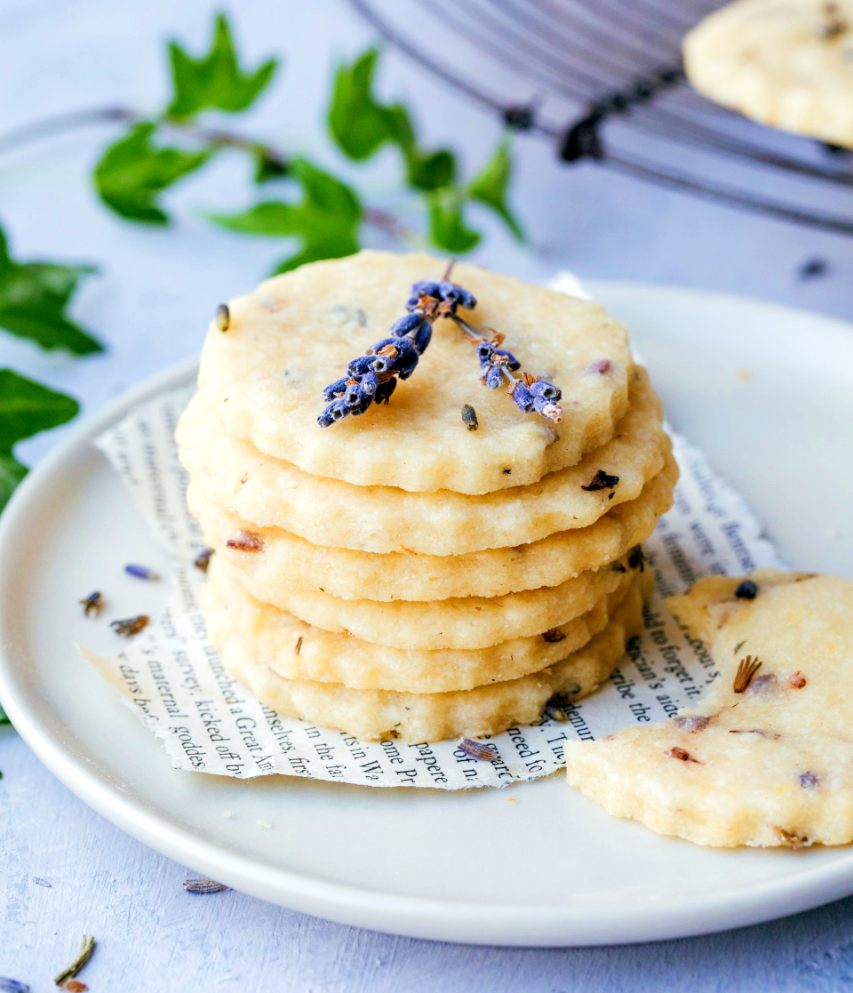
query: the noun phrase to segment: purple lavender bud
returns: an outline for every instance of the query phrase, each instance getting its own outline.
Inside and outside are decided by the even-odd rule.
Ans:
[[[419,307],[421,297],[426,296],[437,302],[448,303],[450,312],[454,315],[460,306],[466,309],[472,309],[476,307],[476,298],[467,290],[457,284],[447,281],[438,282],[432,281],[419,281],[412,285],[412,294],[407,302],[407,309],[412,312]]]
[[[325,387],[323,392],[325,401],[332,401],[343,393],[345,392],[349,377],[343,377]]]
[[[393,377],[384,382],[380,383],[376,390],[374,398],[377,404],[388,403],[396,387],[397,381]]]
[[[414,311],[419,308],[421,296],[427,296],[439,301],[439,292],[440,284],[434,281],[422,280],[413,284],[411,288],[411,295],[406,304],[407,311]]]
[[[390,334],[401,337],[412,334],[418,331],[425,322],[425,318],[423,314],[419,313],[410,313],[395,321],[390,328]]]
[[[819,785],[820,781],[818,776],[814,773],[810,771],[807,771],[800,774],[798,778],[801,787],[805,789],[813,789]]]
[[[457,284],[448,281],[444,281],[439,286],[439,294],[441,299],[450,305],[451,312],[455,314],[458,307],[460,306],[466,309],[475,309],[477,301],[475,297],[467,290]]]
[[[504,383],[504,375],[501,366],[497,365],[489,365],[485,367],[484,384],[491,389],[497,389]]]
[[[322,427],[327,427],[337,421],[341,420],[350,412],[342,398],[338,398],[328,405],[318,417],[318,424]]]
[[[521,380],[515,383],[512,393],[512,399],[523,413],[530,413],[535,409],[533,393]]]
[[[417,356],[413,342],[408,337],[389,337],[373,345],[369,351],[373,353],[371,369],[379,376],[396,372],[403,363],[404,357],[413,354]],[[375,354],[388,347],[393,348],[397,354],[393,356]]]
[[[494,347],[488,341],[481,341],[477,346],[476,352],[481,368],[485,368],[485,366],[491,363],[495,351]]]
[[[161,578],[155,571],[144,565],[129,563],[124,566],[124,570],[127,574],[136,578],[151,581],[157,581]]]
[[[424,280],[415,282],[412,286],[411,291],[412,297],[418,297],[424,295],[440,299],[440,292],[442,284],[438,281]]]
[[[360,404],[362,395],[360,384],[361,383],[350,381],[344,393],[343,400],[347,407],[354,408]]]
[[[411,348],[401,352],[395,360],[394,370],[402,381],[411,376],[417,367],[420,356],[413,344]]]
[[[533,383],[530,388],[531,393],[547,402],[558,402],[561,398],[561,390],[545,379],[540,379]]]
[[[342,382],[346,382],[348,378],[363,375],[373,369],[375,361],[375,356],[371,355],[363,355],[351,361],[348,366],[348,377],[344,377]]]
[[[361,390],[364,395],[373,397],[379,385],[379,381],[377,376],[372,370],[363,375],[360,381]]]
[[[505,364],[511,371],[515,371],[519,369],[521,365],[520,361],[510,352],[504,349],[494,349],[494,356],[505,358],[507,360]]]
[[[432,324],[428,321],[424,321],[414,335],[414,343],[416,351],[421,354],[425,351],[431,341],[432,331]]]
[[[399,336],[389,336],[373,344],[367,351],[368,356],[375,355],[384,348],[390,346],[397,347],[401,345],[401,341],[406,341]]]
[[[374,398],[372,395],[366,394],[359,389],[356,404],[348,411],[354,416],[358,416],[364,413],[372,405]]]
[[[373,360],[372,368],[375,373],[380,376],[390,374],[393,370],[396,359],[389,356],[376,356]]]

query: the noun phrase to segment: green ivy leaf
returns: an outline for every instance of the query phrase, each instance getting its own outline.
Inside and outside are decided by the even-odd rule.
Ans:
[[[391,138],[400,148],[406,168],[407,183],[413,188],[426,192],[434,191],[450,185],[456,180],[456,158],[449,149],[439,149],[432,152],[426,152],[419,148],[413,123],[407,110],[399,104],[387,108],[386,114]]]
[[[302,158],[292,161],[289,175],[301,188],[303,196],[299,202],[275,201],[261,201],[241,214],[209,214],[210,219],[215,223],[230,230],[261,236],[298,238],[302,245],[298,252],[281,263],[275,272],[283,272],[310,261],[344,256],[357,251],[359,246],[358,233],[362,215],[362,207],[354,189]]]
[[[18,263],[11,258],[3,231],[0,228],[0,327],[15,335],[32,341],[44,349],[63,349],[74,354],[83,355],[101,351],[103,347],[100,342],[66,316],[65,312],[81,278],[94,272],[94,268],[87,266],[69,266],[42,262]]]
[[[168,215],[157,205],[157,197],[180,179],[204,165],[216,151],[212,149],[195,152],[189,152],[177,148],[157,146],[151,141],[157,126],[152,122],[142,122],[133,126],[127,134],[107,148],[94,170],[94,180],[97,192],[104,203],[122,217],[144,223],[164,225],[169,222]]]
[[[54,391],[9,369],[0,369],[0,510],[5,505],[15,487],[28,471],[13,455],[13,447],[19,441],[69,421],[79,412],[79,404],[71,397]]]
[[[458,191],[448,191],[431,196],[429,202],[429,232],[431,241],[437,248],[453,253],[465,253],[473,249],[480,241],[480,234],[466,225],[464,219],[464,199]]]
[[[251,106],[271,81],[280,63],[275,59],[269,59],[253,71],[241,71],[229,24],[225,15],[220,13],[216,18],[213,36],[208,54],[196,59],[189,55],[176,40],[170,41],[168,50],[173,84],[173,96],[166,113],[173,118],[187,119],[206,109],[214,109],[231,113],[241,112]]]
[[[344,154],[356,162],[368,159],[387,143],[395,144],[401,152],[406,169],[407,183],[413,188],[424,191],[433,191],[453,183],[456,173],[456,161],[451,151],[444,149],[428,152],[419,148],[413,123],[408,110],[401,104],[383,104],[376,99],[373,92],[373,79],[380,52],[372,47],[350,65],[340,64],[336,71],[330,108],[328,114],[328,124],[332,136]]]
[[[0,726],[11,724],[10,720],[5,712],[0,704]]]
[[[388,117],[388,109],[373,98],[373,76],[380,53],[378,49],[370,48],[350,65],[342,63],[337,67],[333,84],[332,96],[327,119],[331,134],[342,151],[352,160],[361,161],[368,159],[385,143],[391,139]]]
[[[477,201],[490,208],[502,219],[517,241],[524,241],[524,234],[519,222],[510,209],[506,201],[508,186],[513,172],[508,140],[503,139],[489,160],[467,187],[467,193],[470,199]]]

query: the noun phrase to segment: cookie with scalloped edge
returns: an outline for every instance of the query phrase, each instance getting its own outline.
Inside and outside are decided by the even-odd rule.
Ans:
[[[250,690],[263,703],[282,714],[300,718],[317,725],[346,731],[363,740],[394,738],[423,743],[461,736],[471,737],[497,733],[509,727],[531,723],[539,717],[548,701],[556,694],[564,694],[566,700],[574,701],[599,689],[622,658],[627,640],[641,629],[643,593],[639,585],[633,588],[616,610],[606,628],[576,652],[538,672],[514,679],[462,691],[418,694],[379,690],[351,689],[341,685],[310,680],[282,678],[255,655],[250,642],[216,626],[210,635],[231,675]]]
[[[302,622],[288,612],[266,605],[249,594],[235,577],[224,572],[214,558],[204,592],[204,609],[211,629],[250,643],[255,657],[284,678],[336,683],[357,689],[383,689],[414,693],[431,693],[458,690],[514,679],[545,668],[579,649],[606,626],[611,615],[637,582],[646,582],[651,573],[626,573],[612,593],[596,602],[591,609],[567,623],[531,637],[516,637],[481,650],[403,650],[367,642],[342,632],[333,633]]]
[[[625,329],[599,305],[465,263],[457,263],[452,278],[477,296],[477,309],[462,312],[477,329],[503,331],[507,344],[531,374],[548,376],[563,392],[565,414],[559,427],[538,415],[522,413],[502,389],[490,390],[480,385],[477,359],[466,337],[448,319],[436,322],[432,341],[411,378],[399,383],[390,403],[321,430],[315,419],[324,407],[323,387],[345,374],[348,363],[386,335],[391,324],[403,315],[413,282],[441,277],[447,261],[430,256],[364,251],[347,258],[313,263],[262,283],[256,292],[230,301],[230,327],[225,334],[212,322],[202,353],[198,386],[221,404],[226,432],[312,475],[340,479],[356,485],[394,486],[413,491],[451,490],[475,495],[536,482],[546,474],[577,463],[583,455],[607,442],[628,405],[629,378],[633,365]],[[469,431],[460,414],[466,403],[475,406],[479,430]]]
[[[586,612],[617,588],[628,565],[624,559],[618,571],[610,566],[583,573],[557,586],[517,592],[500,597],[466,597],[432,601],[404,601],[380,602],[367,599],[343,600],[322,592],[309,592],[279,588],[273,601],[269,589],[253,586],[251,577],[241,576],[244,587],[258,600],[287,611],[305,622],[328,631],[351,634],[362,640],[395,648],[427,650],[444,648],[465,649],[487,648],[510,638],[529,637],[564,624]],[[226,561],[220,560],[219,568],[235,577]]]
[[[853,0],[738,0],[707,16],[684,40],[684,62],[689,81],[698,92],[712,100],[771,127],[811,137],[832,144],[853,149]]]
[[[425,601],[470,596],[493,597],[544,586],[556,586],[567,579],[619,559],[648,538],[660,517],[670,508],[679,469],[670,455],[660,473],[648,482],[636,499],[615,507],[589,527],[557,533],[529,544],[450,556],[393,553],[379,554],[316,546],[279,528],[260,528],[215,507],[191,483],[188,493],[189,507],[201,524],[207,544],[255,589],[265,591],[273,601],[280,597],[283,589],[325,592],[344,599],[368,598],[378,601],[411,600]],[[226,545],[230,537],[253,531],[260,537],[262,552],[247,555]]]
[[[256,525],[280,527],[316,545],[379,553],[404,552],[437,555],[457,555],[485,549],[526,544],[560,531],[590,526],[613,507],[637,498],[646,484],[661,471],[672,446],[662,429],[661,406],[644,370],[637,369],[632,387],[631,405],[610,441],[584,458],[580,464],[551,473],[535,484],[474,496],[454,492],[414,493],[388,486],[358,486],[325,477],[310,476],[289,463],[275,460],[225,433],[208,393],[198,392],[181,417],[177,432],[180,457],[198,491],[210,502]],[[341,458],[348,457],[348,450],[341,449]]]
[[[667,601],[674,614],[708,647],[721,672],[704,702],[660,724],[629,728],[600,741],[571,743],[566,750],[568,782],[616,816],[638,820],[655,831],[712,846],[782,846],[839,845],[853,842],[853,582],[833,577],[765,570],[743,578],[715,577],[699,581],[689,594]]]

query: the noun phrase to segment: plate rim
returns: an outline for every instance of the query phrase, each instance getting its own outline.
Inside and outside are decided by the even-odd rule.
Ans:
[[[837,849],[838,857],[795,874],[719,894],[685,898],[649,908],[638,921],[636,908],[580,907],[568,902],[560,907],[525,904],[501,907],[482,902],[450,902],[439,899],[390,893],[326,879],[285,867],[271,868],[260,859],[228,851],[195,835],[170,816],[146,809],[133,794],[106,780],[64,750],[59,733],[40,717],[37,705],[30,709],[25,687],[16,683],[16,665],[6,650],[5,597],[0,603],[0,695],[18,733],[45,766],[74,794],[121,830],[170,858],[212,875],[238,890],[281,905],[343,923],[413,937],[469,943],[527,947],[625,944],[706,934],[786,916],[853,894],[853,850]],[[3,567],[19,524],[65,463],[136,403],[192,381],[198,360],[192,355],[142,381],[86,416],[42,459],[17,489],[0,518],[0,595],[6,583]],[[802,314],[811,322],[822,325],[820,332],[850,334],[850,325],[839,318],[749,297],[665,284],[591,280],[589,286],[605,295],[608,290],[673,293]]]

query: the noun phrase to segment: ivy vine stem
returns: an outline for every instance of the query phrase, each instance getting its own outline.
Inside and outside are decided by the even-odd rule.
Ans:
[[[193,122],[162,116],[152,118],[132,108],[123,106],[101,106],[69,111],[39,119],[0,133],[0,156],[18,151],[28,145],[89,126],[113,123],[136,124],[152,120],[159,128],[175,130],[188,135],[209,147],[230,148],[263,157],[268,163],[286,173],[291,161],[282,150],[266,142],[227,129],[204,127]],[[417,242],[418,235],[391,213],[380,208],[364,206],[363,219],[367,225],[399,242]]]

